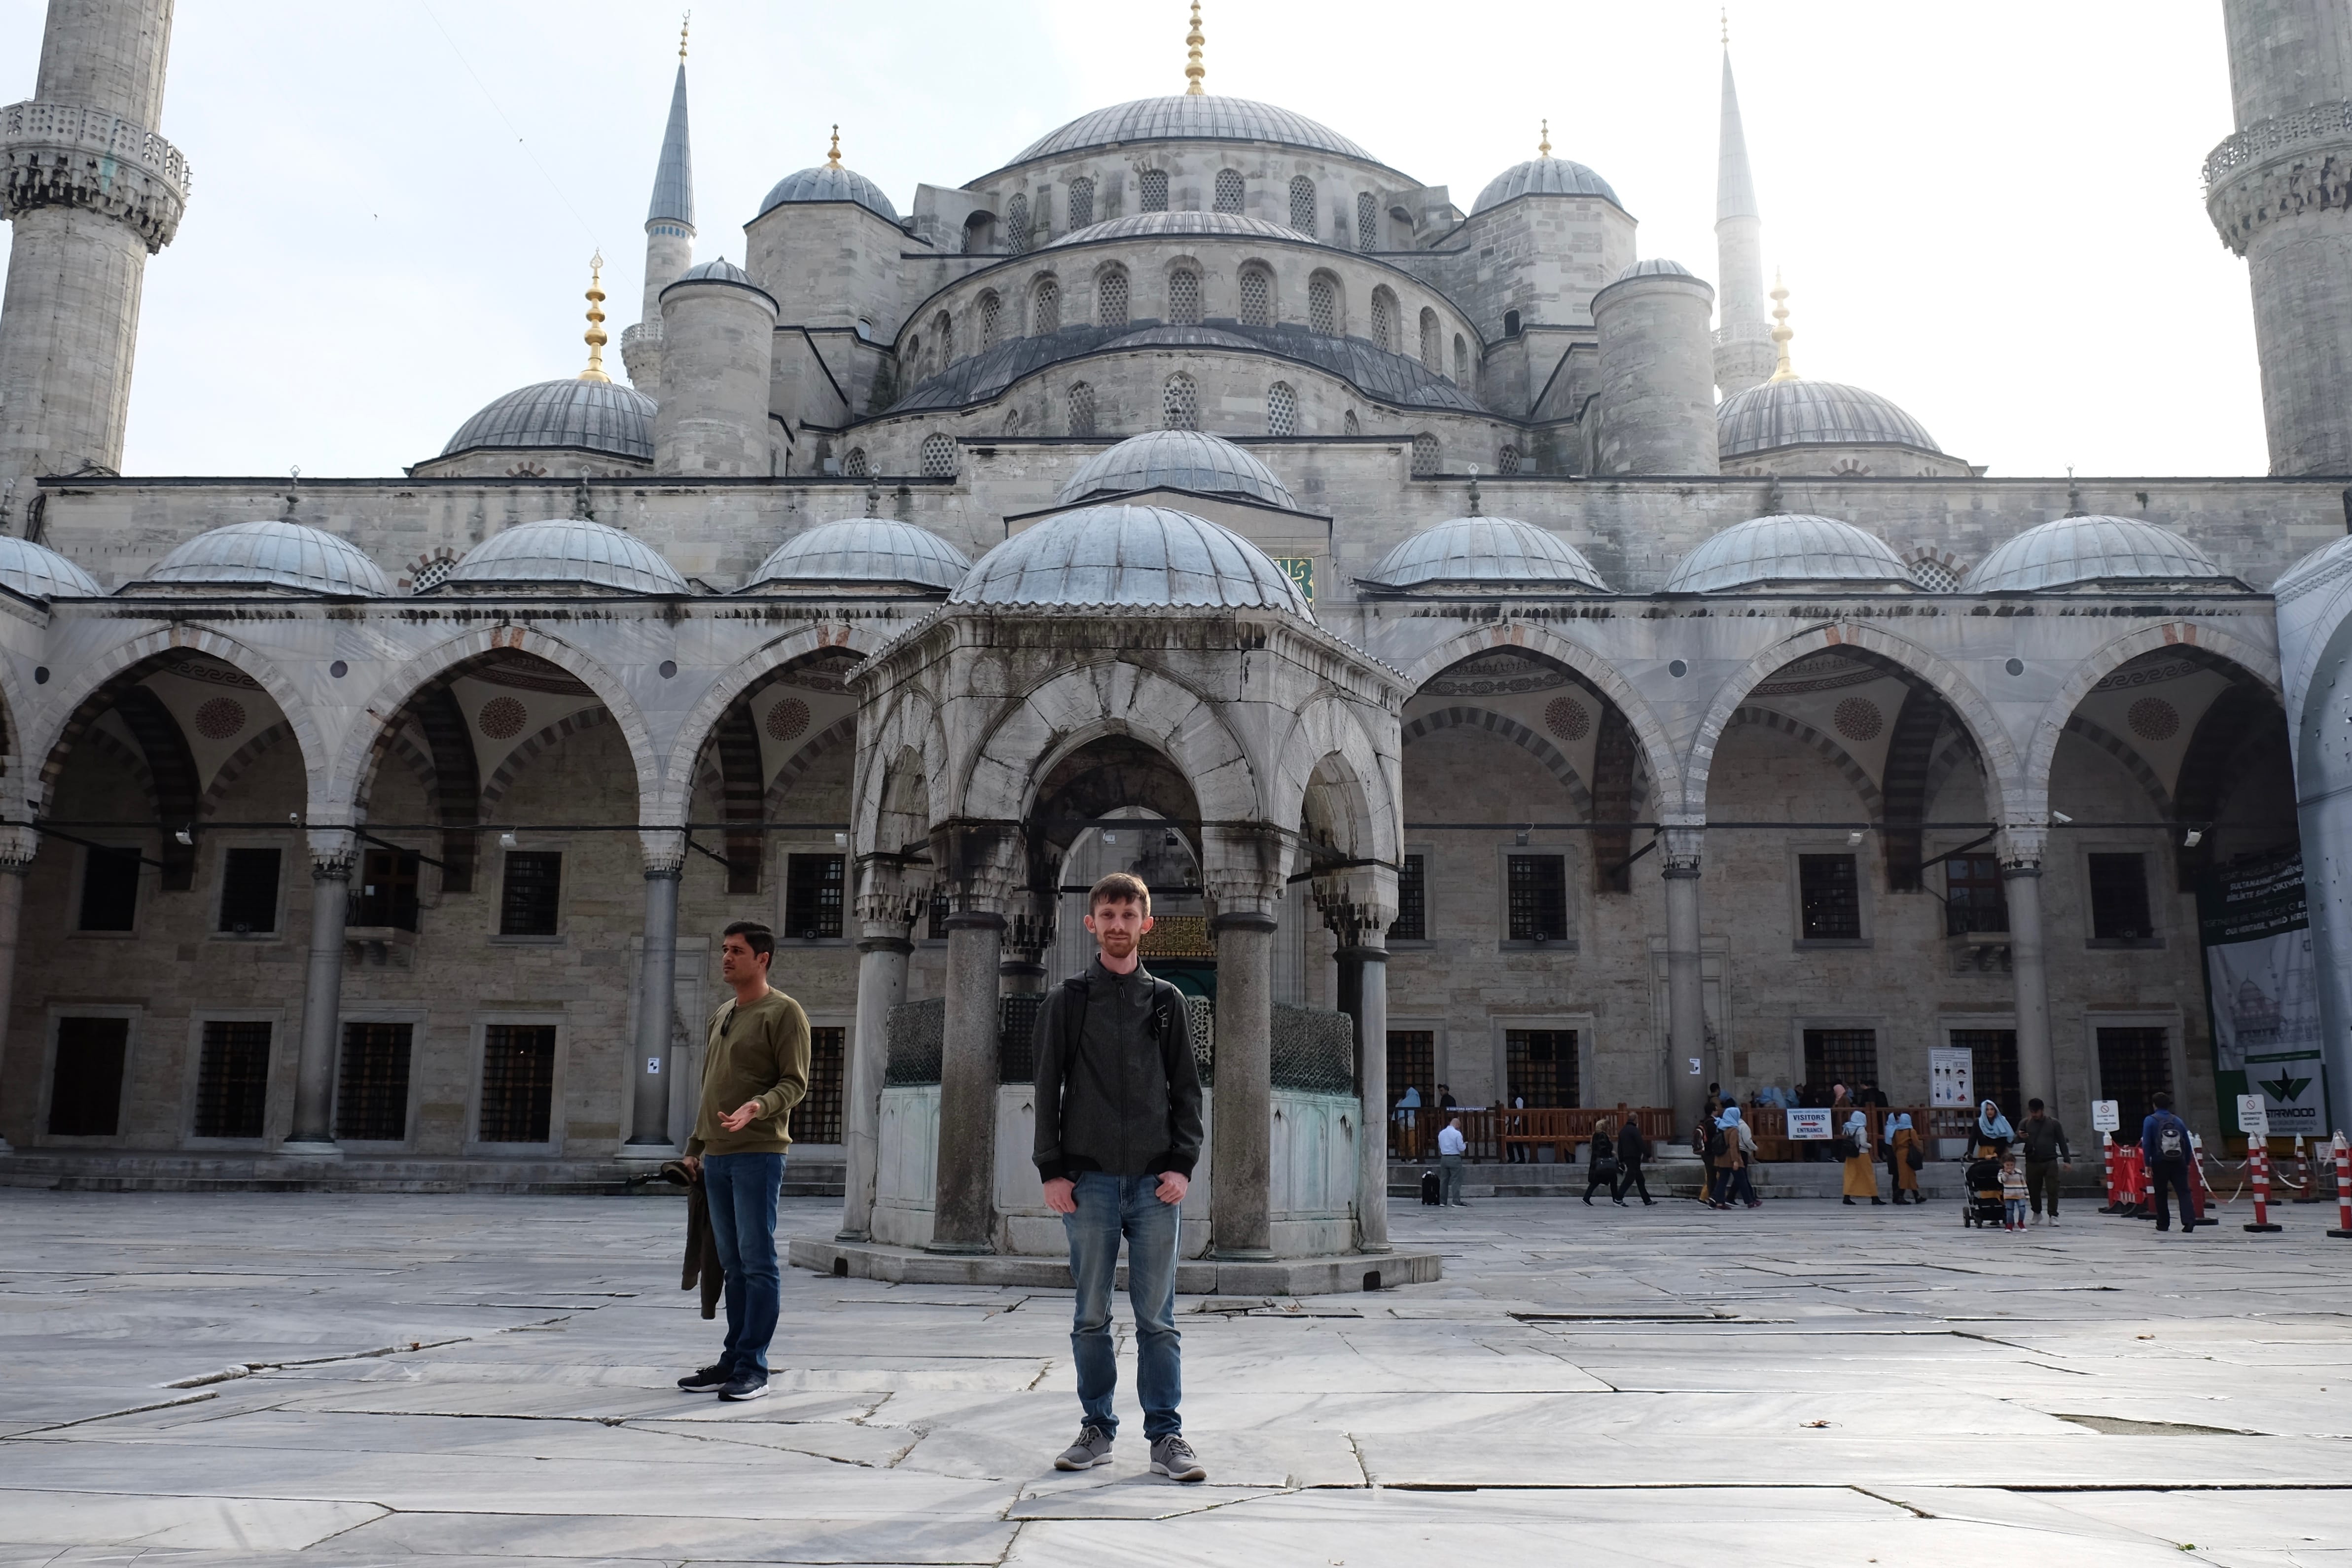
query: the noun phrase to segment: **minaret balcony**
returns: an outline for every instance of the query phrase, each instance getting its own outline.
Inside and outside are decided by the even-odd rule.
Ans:
[[[50,205],[80,207],[122,222],[141,237],[151,253],[160,251],[175,235],[190,189],[190,171],[183,153],[159,134],[126,119],[91,107],[26,100],[0,108],[0,169],[5,169],[5,184],[0,185],[0,213],[12,220],[24,212]]]

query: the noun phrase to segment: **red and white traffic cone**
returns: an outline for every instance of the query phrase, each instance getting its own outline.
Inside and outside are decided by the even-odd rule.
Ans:
[[[2333,1145],[2337,1201],[2339,1212],[2339,1227],[2326,1232],[2329,1237],[2341,1239],[2352,1238],[2352,1149],[2342,1131],[2338,1131],[2335,1136]]]
[[[2115,1164],[2116,1159],[2115,1142],[2111,1133],[2101,1132],[2102,1142],[2104,1182],[2106,1201],[2101,1212],[2114,1214],[2122,1206],[2117,1197]]]
[[[2251,1140],[2248,1152],[2253,1191],[2254,1220],[2242,1227],[2248,1232],[2279,1232],[2283,1226],[2268,1220],[2267,1212],[2269,1194],[2269,1157],[2265,1140]]]

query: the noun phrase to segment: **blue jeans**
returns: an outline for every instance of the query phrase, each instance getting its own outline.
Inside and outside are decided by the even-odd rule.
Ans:
[[[2148,1163],[2152,1204],[2158,1231],[2170,1229],[2168,1199],[2176,1193],[2183,1230],[2192,1229],[2195,1222],[2187,1162],[2169,1163],[2158,1161]]]
[[[1145,1436],[1149,1441],[1181,1431],[1181,1337],[1172,1321],[1181,1209],[1157,1197],[1158,1175],[1118,1177],[1097,1172],[1079,1172],[1073,1176],[1076,1212],[1064,1216],[1076,1295],[1072,1346],[1084,1420],[1108,1436],[1115,1436],[1116,1352],[1110,1331],[1110,1294],[1121,1238],[1129,1244],[1129,1300],[1136,1322],[1138,1396],[1145,1413]]]
[[[712,1231],[724,1272],[724,1300],[729,1327],[719,1364],[734,1376],[754,1372],[764,1380],[768,1371],[768,1351],[781,1311],[781,1274],[774,1236],[786,1156],[779,1152],[703,1156],[702,1172]]]

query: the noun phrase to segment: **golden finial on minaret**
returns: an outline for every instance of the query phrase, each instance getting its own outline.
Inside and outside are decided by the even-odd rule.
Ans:
[[[1721,41],[1724,47],[1727,48],[1728,39],[1727,7],[1720,11],[1721,31]]]
[[[832,128],[832,137],[830,149],[828,154],[828,167],[841,168],[838,126],[836,122]]]
[[[609,383],[611,379],[602,366],[602,353],[609,340],[603,324],[606,318],[601,306],[607,297],[601,286],[602,256],[600,251],[592,258],[592,284],[585,296],[590,304],[587,313],[589,327],[583,337],[589,350],[588,364],[577,379],[584,382]]]
[[[1787,323],[1790,313],[1785,302],[1790,294],[1776,268],[1775,285],[1769,294],[1775,303],[1771,313],[1776,323],[1769,335],[1776,346],[1778,358],[1776,369],[1769,381],[1775,383],[1800,380],[1792,368],[1789,345],[1794,334]]]
[[[1193,0],[1191,9],[1191,26],[1186,40],[1189,51],[1188,63],[1185,73],[1188,79],[1187,96],[1204,96],[1203,80],[1205,73],[1202,58],[1202,47],[1205,40],[1202,33],[1199,0]]]
[[[1551,147],[1549,140],[1548,119],[1541,121],[1541,138],[1539,142],[1539,156],[1547,159],[1551,156]]]
[[[680,39],[679,57],[682,63],[686,60],[688,53],[688,39],[691,13],[689,9],[682,16]]]

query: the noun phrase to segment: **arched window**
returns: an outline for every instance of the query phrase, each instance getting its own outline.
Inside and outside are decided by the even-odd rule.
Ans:
[[[927,478],[953,478],[957,470],[957,447],[953,438],[943,433],[934,433],[925,437],[919,449],[920,474]]]
[[[1454,380],[1457,385],[1466,387],[1469,380],[1469,362],[1465,339],[1460,333],[1454,335],[1453,347]]]
[[[1351,408],[1345,411],[1343,421],[1343,434],[1348,437],[1358,437],[1361,433],[1360,421],[1356,411]]]
[[[1505,338],[1515,338],[1519,335],[1521,329],[1521,318],[1519,310],[1513,310],[1505,311],[1503,327]]]
[[[852,447],[842,460],[842,473],[847,477],[863,478],[870,475],[869,459],[866,451],[862,447]]]
[[[1440,470],[1441,450],[1437,437],[1433,434],[1423,432],[1413,437],[1412,445],[1411,473],[1416,477],[1434,475]]]
[[[1169,176],[1164,169],[1147,169],[1139,172],[1139,210],[1143,212],[1160,212],[1168,209]]]
[[[1188,267],[1180,267],[1171,271],[1168,280],[1168,321],[1171,325],[1197,325],[1202,318],[1201,282],[1199,272]]]
[[[1311,237],[1316,232],[1318,205],[1315,185],[1307,176],[1303,174],[1293,177],[1289,185],[1289,215],[1291,226],[1298,232]]]
[[[1514,444],[1505,443],[1498,447],[1496,455],[1496,472],[1500,475],[1509,476],[1518,474],[1523,458],[1519,450]]]
[[[1370,335],[1375,345],[1383,350],[1393,352],[1395,348],[1395,331],[1396,305],[1393,294],[1384,287],[1375,288],[1370,302]]]
[[[1213,210],[1222,213],[1240,214],[1244,209],[1244,179],[1239,171],[1228,168],[1220,170],[1215,177]]]
[[[969,215],[964,224],[962,247],[964,254],[984,254],[992,247],[994,221],[993,215],[984,211],[976,211]]]
[[[1239,321],[1244,325],[1264,327],[1272,326],[1273,279],[1270,272],[1264,267],[1250,264],[1241,270],[1238,280]]]
[[[1091,177],[1080,176],[1069,182],[1067,201],[1068,221],[1072,229],[1089,226],[1094,221],[1095,183]]]
[[[1022,424],[1022,414],[1017,407],[1007,413],[1003,429],[1006,436],[1014,436],[1018,434]]]
[[[1267,434],[1272,437],[1290,437],[1297,433],[1297,400],[1294,390],[1287,383],[1276,382],[1269,389],[1267,400]]]
[[[1340,330],[1341,316],[1337,279],[1328,273],[1318,272],[1309,279],[1309,328],[1316,333],[1328,336],[1337,336]]]
[[[1058,279],[1049,276],[1037,281],[1033,293],[1033,332],[1037,335],[1046,335],[1058,331],[1061,326]]]
[[[980,297],[978,303],[978,348],[982,351],[992,348],[1001,341],[1003,309],[1001,298],[992,290],[985,290]]]
[[[1424,306],[1420,313],[1420,355],[1424,367],[1433,374],[1443,374],[1442,334],[1438,317],[1433,310]]]
[[[1007,202],[1004,222],[1008,252],[1017,255],[1025,252],[1029,247],[1031,229],[1028,198],[1025,195],[1015,193]]]
[[[955,355],[951,318],[947,311],[941,310],[934,317],[933,331],[942,366],[953,362]]]
[[[1097,277],[1097,325],[1107,328],[1124,327],[1129,321],[1129,295],[1128,276],[1124,268],[1115,264],[1103,268]]]
[[[456,569],[457,562],[454,558],[443,556],[431,560],[414,573],[411,581],[411,593],[421,593],[438,584],[448,577]]]
[[[1370,192],[1358,193],[1356,200],[1356,229],[1357,247],[1360,251],[1370,252],[1378,248],[1378,200]]]
[[[1912,561],[1906,574],[1915,584],[1929,593],[1947,594],[1958,592],[1961,579],[1960,574],[1940,558],[1931,555]]]
[[[1096,434],[1096,402],[1094,390],[1088,382],[1073,383],[1068,390],[1066,399],[1068,435],[1075,437],[1090,437]]]
[[[1168,429],[1193,430],[1198,428],[1198,395],[1195,384],[1189,375],[1180,372],[1169,376],[1163,387],[1163,425]]]

